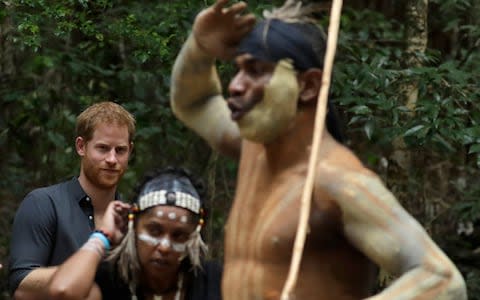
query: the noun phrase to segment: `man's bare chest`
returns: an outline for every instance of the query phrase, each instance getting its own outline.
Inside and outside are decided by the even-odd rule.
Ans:
[[[285,173],[278,177],[265,179],[253,175],[239,180],[238,188],[227,225],[226,232],[226,250],[231,254],[248,257],[249,259],[274,260],[289,260],[295,238],[299,216],[300,203],[304,185],[304,177],[297,174],[291,174]],[[332,206],[330,202],[326,200],[324,205],[313,205],[309,223],[310,230],[316,232],[312,241],[319,241],[318,247],[324,247],[329,245],[322,245],[318,237],[328,243],[327,237],[331,237],[337,234],[338,220],[337,212]]]

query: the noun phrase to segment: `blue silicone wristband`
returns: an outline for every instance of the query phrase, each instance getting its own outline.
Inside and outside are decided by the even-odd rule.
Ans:
[[[100,232],[93,232],[90,236],[90,238],[95,238],[95,237],[100,239],[104,245],[104,246],[107,251],[110,250],[110,246],[111,247],[109,239],[102,233]]]

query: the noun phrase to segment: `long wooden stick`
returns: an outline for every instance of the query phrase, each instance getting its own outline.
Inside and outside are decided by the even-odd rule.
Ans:
[[[281,295],[281,300],[288,300],[291,293],[296,283],[306,237],[308,220],[309,219],[314,179],[318,157],[319,148],[324,128],[329,90],[339,31],[341,13],[343,0],[333,0],[328,31],[327,44],[322,77],[322,83],[317,104],[311,153],[306,180],[301,201],[300,215],[289,273]]]

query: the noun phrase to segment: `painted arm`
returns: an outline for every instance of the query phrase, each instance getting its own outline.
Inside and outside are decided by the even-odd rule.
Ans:
[[[466,287],[463,277],[451,261],[432,240],[422,227],[398,202],[392,193],[388,191],[379,178],[371,172],[364,169],[358,172],[342,170],[323,164],[327,176],[322,175],[323,178],[333,178],[329,182],[321,184],[337,202],[343,213],[344,230],[347,237],[358,249],[385,270],[400,277],[382,292],[367,300],[413,299],[418,300],[434,299],[439,300],[460,300],[467,299]]]
[[[215,59],[204,52],[198,45],[194,37],[191,35],[186,42],[177,58],[173,68],[172,76],[171,95],[171,106],[174,114],[188,127],[198,134],[209,143],[212,148],[222,153],[235,158],[239,158],[241,140],[237,125],[230,119],[230,113],[222,94],[221,86],[214,63]]]
[[[237,125],[231,119],[230,112],[222,95],[222,89],[215,65],[215,58],[228,59],[232,58],[237,44],[240,40],[252,27],[255,21],[253,15],[240,15],[247,6],[243,3],[237,3],[228,8],[224,7],[228,1],[224,0],[219,0],[215,4],[199,13],[194,22],[193,31],[182,48],[175,62],[172,73],[171,100],[171,106],[174,113],[186,126],[193,130],[203,138],[216,150],[233,157],[238,158],[240,153],[241,139]]]

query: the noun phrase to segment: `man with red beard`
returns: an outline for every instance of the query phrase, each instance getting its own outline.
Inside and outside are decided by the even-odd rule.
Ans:
[[[325,36],[312,18],[310,7],[304,7],[294,1],[287,1],[283,7],[266,13],[264,20],[256,24],[253,15],[244,13],[246,3],[238,2],[227,8],[227,0],[217,0],[215,4],[197,15],[192,32],[177,58],[172,74],[171,105],[176,116],[205,139],[217,150],[240,159],[235,197],[225,231],[225,256],[222,289],[223,298],[230,300],[262,299],[278,300],[288,274],[299,216],[299,210],[311,152],[317,98],[321,87]],[[307,236],[297,282],[291,299],[313,300],[404,299],[466,299],[465,283],[460,272],[432,240],[418,222],[405,211],[376,174],[367,169],[352,152],[339,142],[327,118],[318,155]],[[228,86],[229,98],[224,98],[215,66],[216,58],[233,60],[238,70]],[[372,295],[377,265],[400,277],[387,288],[376,295]]]
[[[116,191],[118,183],[127,169],[129,157],[132,151],[135,131],[135,118],[121,106],[112,102],[101,102],[90,106],[77,117],[75,146],[80,159],[80,175],[68,181],[34,190],[25,197],[17,211],[13,225],[10,249],[9,278],[9,288],[15,299],[44,299],[47,285],[57,266],[62,263],[85,243],[95,229],[102,226],[105,211],[110,202],[118,198]],[[102,276],[101,270],[97,276]]]

